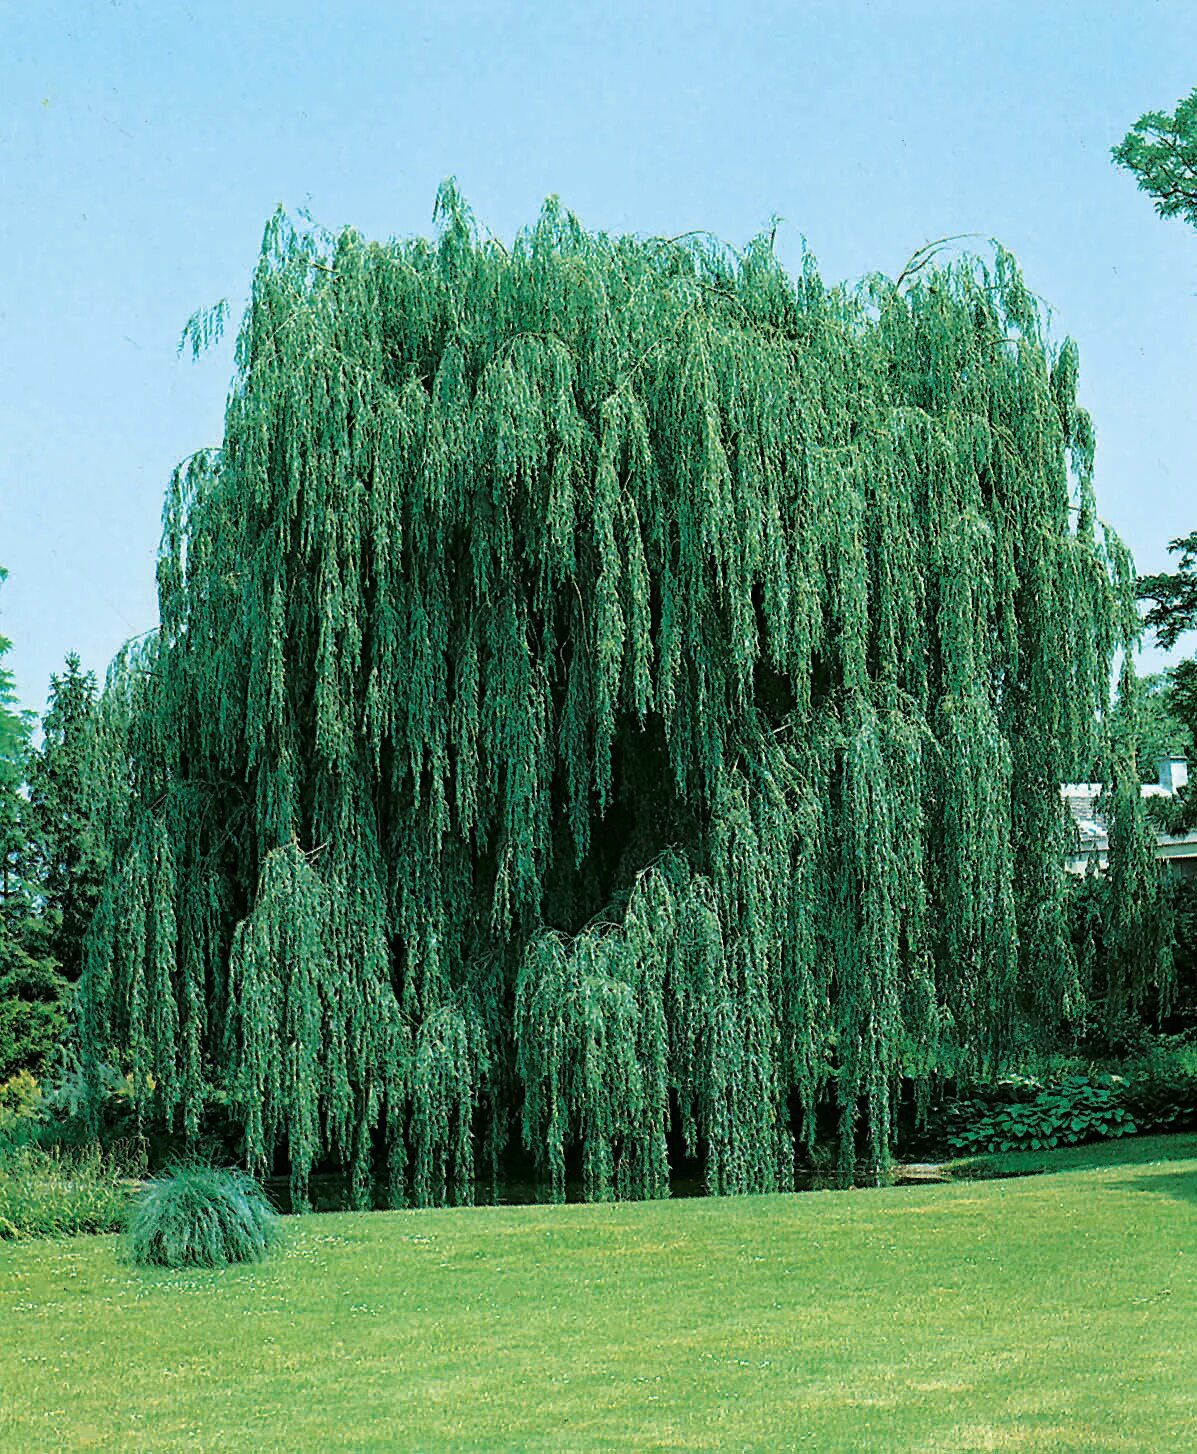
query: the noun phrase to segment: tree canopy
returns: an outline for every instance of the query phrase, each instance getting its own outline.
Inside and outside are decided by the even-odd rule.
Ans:
[[[713,1191],[784,1189],[821,1103],[837,1106],[842,1167],[887,1161],[898,1083],[1000,1064],[1083,1008],[1084,988],[1065,925],[1060,780],[1085,774],[1106,749],[1112,659],[1138,630],[1131,561],[1094,515],[1092,424],[1076,400],[1077,349],[1047,340],[1037,306],[1006,252],[828,289],[809,258],[789,277],[762,236],[738,253],[702,235],[652,240],[590,233],[553,200],[510,248],[481,234],[452,185],[438,199],[436,238],[381,243],[272,218],[240,329],[222,446],[191,456],[170,482],[158,572],[161,626],[115,661],[100,705],[94,815],[113,863],[88,940],[81,996],[88,1062],[122,1057],[166,1117],[195,1134],[208,1096],[227,1098],[257,1167],[285,1151],[298,1199],[319,1159],[348,1164],[362,1198],[383,1155],[395,1197],[463,1200],[518,1134],[557,1196],[576,1168],[587,1196],[663,1195],[677,1154],[699,1155]]]
[[[13,676],[2,660],[11,648],[10,640],[0,633],[0,1086],[16,1072],[32,1069],[40,1072],[47,1064],[67,1026],[66,987],[49,952],[38,913],[40,884],[30,870],[27,851],[28,805],[24,789],[31,748],[33,715],[19,709]],[[0,568],[0,584],[7,574]]]
[[[96,700],[96,678],[82,669],[78,655],[68,654],[62,672],[51,675],[47,707],[41,721],[42,741],[28,756],[24,855],[27,877],[38,886],[39,909],[48,950],[67,979],[75,982],[81,974],[84,932],[94,910],[101,874],[96,837],[90,820],[87,782],[91,753],[91,732]]]
[[[1111,150],[1114,161],[1137,177],[1139,187],[1153,198],[1157,212],[1164,218],[1179,217],[1197,226],[1197,93],[1196,89],[1176,105],[1174,112],[1150,111],[1141,116],[1121,142]]]
[[[1159,645],[1165,649],[1171,649],[1183,634],[1197,628],[1197,531],[1173,540],[1169,544],[1169,552],[1178,556],[1177,570],[1173,572],[1160,572],[1141,577],[1138,586],[1140,599],[1151,603],[1145,618],[1145,625],[1154,631]]]
[[[1136,176],[1139,187],[1154,198],[1157,213],[1166,218],[1177,216],[1197,226],[1197,89],[1177,104],[1173,114],[1153,111],[1142,116],[1112,153],[1114,161]],[[1149,604],[1144,624],[1155,632],[1157,643],[1166,650],[1174,647],[1181,636],[1197,627],[1197,531],[1169,541],[1169,552],[1179,557],[1175,572],[1159,572],[1139,578],[1138,589],[1140,600]],[[1197,728],[1197,661],[1188,658],[1169,671],[1168,712],[1184,724],[1190,741]],[[1197,801],[1190,792],[1173,826],[1190,828],[1197,820]]]
[[[1134,742],[1119,744],[1134,752],[1142,782],[1156,781],[1158,763],[1161,758],[1178,753],[1188,757],[1193,751],[1193,738],[1189,721],[1182,712],[1171,673],[1165,671],[1147,675],[1138,681],[1137,735]]]

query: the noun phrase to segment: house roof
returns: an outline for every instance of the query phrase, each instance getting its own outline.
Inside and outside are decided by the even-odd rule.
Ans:
[[[1078,843],[1071,858],[1082,859],[1093,853],[1103,856],[1108,849],[1108,828],[1101,805],[1104,783],[1065,783],[1060,786],[1060,795],[1070,814],[1078,836]],[[1167,859],[1197,856],[1197,830],[1176,836],[1157,830],[1157,856]],[[1141,798],[1170,798],[1175,796],[1157,782],[1141,785]]]

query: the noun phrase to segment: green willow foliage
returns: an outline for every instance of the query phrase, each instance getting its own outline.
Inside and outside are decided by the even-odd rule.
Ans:
[[[1101,952],[1096,958],[1097,982],[1085,985],[1101,999],[1106,1029],[1111,1030],[1137,1020],[1143,1007],[1151,1003],[1163,1015],[1172,1007],[1175,989],[1173,892],[1155,860],[1156,833],[1142,796],[1135,746],[1141,734],[1142,686],[1136,679],[1129,653],[1122,663],[1117,703],[1112,714],[1111,770],[1102,798],[1109,833],[1109,871],[1093,884],[1101,918]],[[1092,966],[1081,964],[1083,980]]]
[[[394,1198],[464,1201],[518,1133],[558,1197],[579,1160],[587,1197],[666,1195],[671,1153],[694,1152],[716,1192],[785,1189],[823,1099],[838,1105],[843,1166],[887,1161],[898,1081],[998,1064],[1078,1010],[1083,995],[1065,921],[1059,781],[1080,775],[1101,746],[1114,653],[1137,628],[1130,559],[1094,519],[1091,423],[1076,401],[1076,348],[1049,349],[1037,309],[1008,254],[830,291],[809,262],[791,279],[761,238],[740,255],[710,242],[595,236],[552,201],[510,250],[480,234],[451,185],[438,198],[438,237],[380,244],[271,220],[241,328],[223,444],[178,469],[166,503],[159,575],[162,626],[115,662],[102,703],[96,813],[115,865],[92,928],[82,999],[88,1056],[125,1055],[169,1116],[192,1133],[214,1088],[232,1099],[256,1169],[286,1150],[298,1199],[318,1158],[350,1166],[362,1202],[385,1154]]]

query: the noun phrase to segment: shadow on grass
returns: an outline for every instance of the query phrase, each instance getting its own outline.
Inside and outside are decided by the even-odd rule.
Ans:
[[[954,1177],[962,1179],[987,1179],[1063,1172],[1096,1170],[1109,1167],[1197,1159],[1197,1134],[1184,1134],[1134,1136],[1082,1146],[1053,1150],[995,1153],[966,1158],[947,1163],[947,1169]],[[1150,1186],[1154,1178],[1143,1178],[1144,1187]]]
[[[1144,1191],[1172,1197],[1192,1203],[1197,1204],[1197,1171],[1183,1171],[1130,1178],[1111,1183],[1111,1189]]]

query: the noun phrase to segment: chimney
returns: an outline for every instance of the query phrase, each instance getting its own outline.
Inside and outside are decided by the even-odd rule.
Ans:
[[[1188,765],[1186,756],[1178,754],[1172,754],[1160,759],[1157,764],[1158,781],[1161,789],[1170,796],[1186,788],[1188,775]]]

